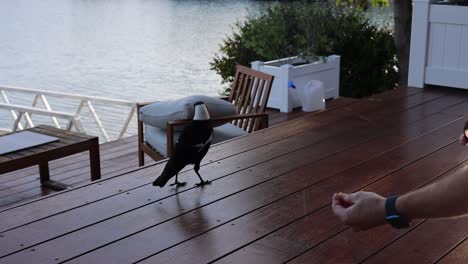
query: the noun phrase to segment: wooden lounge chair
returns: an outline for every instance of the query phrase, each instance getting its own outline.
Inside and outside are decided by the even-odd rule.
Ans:
[[[235,115],[212,118],[213,122],[229,122],[226,124],[215,128],[213,143],[217,143],[226,140],[268,127],[268,116],[265,111],[273,80],[273,76],[239,65],[238,64],[230,96],[222,99],[232,103],[236,107],[237,114]],[[186,125],[191,120],[175,120],[167,122],[167,126],[165,130],[165,138],[164,142],[156,142],[157,140],[161,141],[161,131],[151,126],[146,125],[141,119],[140,112],[140,108],[150,103],[137,103],[138,123],[138,144],[139,166],[144,166],[144,153],[156,160],[160,160],[171,155],[174,145],[174,137],[179,135],[174,127]],[[160,149],[165,147],[168,149]]]

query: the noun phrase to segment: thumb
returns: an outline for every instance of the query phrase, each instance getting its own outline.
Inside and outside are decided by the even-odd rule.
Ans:
[[[355,199],[353,198],[355,198],[353,194],[349,194],[343,193],[341,195],[341,201],[346,203],[349,204],[354,204]]]

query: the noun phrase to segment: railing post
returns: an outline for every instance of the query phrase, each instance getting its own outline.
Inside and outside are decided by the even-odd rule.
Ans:
[[[28,112],[24,112],[25,117],[26,121],[25,127],[30,127],[30,128],[34,127],[34,125],[31,118],[29,113]]]
[[[1,88],[1,93],[4,101],[6,104],[10,104],[10,102],[4,90],[2,89]],[[15,111],[14,110],[10,110],[11,115],[12,115],[14,121],[15,119],[15,122],[18,117]],[[18,124],[16,125],[21,129],[23,129],[23,127],[20,123]]]
[[[19,112],[19,113],[14,123],[12,130],[12,132],[16,132],[18,128],[18,127],[20,124],[20,120],[23,114],[23,112]]]
[[[103,126],[103,125],[100,120],[94,108],[91,103],[92,102],[88,100],[86,103],[95,121],[98,126],[98,127],[103,135],[106,141],[110,141],[109,137]]]
[[[46,95],[40,95],[41,101],[42,101],[44,105],[47,110],[52,111],[52,110],[45,96]],[[58,119],[57,121],[56,117],[52,117],[52,120],[57,128],[61,128],[59,122],[58,124]]]
[[[124,137],[126,131],[127,131],[129,124],[134,114],[136,106],[134,104],[131,109],[129,115],[128,115],[123,127],[119,135],[118,139],[120,139]]]

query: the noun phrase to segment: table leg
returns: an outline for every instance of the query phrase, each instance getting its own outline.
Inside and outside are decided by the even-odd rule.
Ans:
[[[91,181],[97,180],[101,178],[100,161],[99,142],[97,138],[91,143],[91,145],[89,151],[90,164],[91,174]]]
[[[48,161],[41,161],[39,164],[40,180],[41,184],[42,184],[50,180],[49,170]]]
[[[66,189],[67,189],[68,186],[62,183],[56,181],[50,180],[48,161],[42,161],[39,163],[40,179],[41,185],[48,188],[59,191]]]

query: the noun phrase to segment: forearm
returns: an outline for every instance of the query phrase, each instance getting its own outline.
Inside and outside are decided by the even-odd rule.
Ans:
[[[402,214],[407,216],[412,219],[419,218],[437,218],[457,216],[459,215],[468,214],[468,167],[464,167],[446,176],[439,181],[417,190],[401,196],[397,201],[397,211]]]

